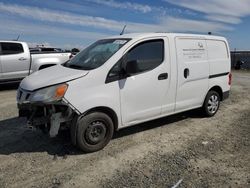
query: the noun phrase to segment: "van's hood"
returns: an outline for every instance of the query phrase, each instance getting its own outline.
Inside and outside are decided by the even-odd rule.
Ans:
[[[36,72],[34,73],[22,80],[20,87],[25,90],[32,91],[41,88],[65,82],[79,78],[84,76],[87,75],[88,71],[73,69],[65,67],[61,65],[56,65]]]

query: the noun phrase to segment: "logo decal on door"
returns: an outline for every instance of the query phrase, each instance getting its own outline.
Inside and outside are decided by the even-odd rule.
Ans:
[[[199,42],[198,43],[199,48],[203,48],[203,43]]]
[[[203,48],[203,46],[202,42],[198,42],[198,46],[201,48]]]

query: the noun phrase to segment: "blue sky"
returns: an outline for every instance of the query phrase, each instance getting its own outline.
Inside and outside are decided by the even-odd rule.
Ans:
[[[127,25],[126,32],[175,32],[198,33],[206,33],[210,31],[215,34],[227,37],[230,44],[231,50],[235,48],[242,50],[250,50],[250,0],[153,0],[123,0],[45,0],[0,0],[0,39],[8,40],[14,39],[20,34],[20,40],[28,42],[32,46],[40,44],[70,49],[76,47],[82,49],[94,41],[107,36],[119,34],[125,24]]]

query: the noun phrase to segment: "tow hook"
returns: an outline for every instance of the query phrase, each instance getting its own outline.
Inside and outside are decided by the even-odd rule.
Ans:
[[[31,121],[27,121],[26,127],[28,130],[35,131],[36,129],[33,125],[32,127],[32,122]]]

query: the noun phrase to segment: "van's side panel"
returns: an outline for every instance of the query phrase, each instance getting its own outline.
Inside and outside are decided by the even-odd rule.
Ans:
[[[209,65],[207,57],[207,49],[206,42],[204,38],[200,38],[176,37],[176,49],[178,65],[178,79],[177,88],[176,107],[176,111],[180,111],[194,108],[202,106],[204,100],[204,96],[205,96],[208,90]]]
[[[176,52],[174,47],[175,45],[174,37],[170,36],[165,40],[165,63],[166,69],[168,73],[168,85],[165,86],[168,87],[165,91],[164,99],[162,103],[162,115],[166,115],[171,114],[174,112],[175,108],[176,93],[177,81],[177,69]]]
[[[207,41],[208,53],[208,57],[210,64],[210,74],[213,75],[220,74],[225,72],[229,72],[230,68],[229,66],[230,64],[228,63],[230,59],[230,53],[227,49],[227,43],[226,45],[225,41],[219,40],[213,40],[209,39],[211,40],[205,40]]]
[[[231,63],[230,57],[230,53],[227,42],[225,40],[207,39],[208,54],[208,58],[210,66],[209,81],[209,88],[212,88],[213,86],[217,86],[221,87],[222,91],[225,92],[230,90],[230,87],[228,83],[228,75],[231,70],[231,66],[230,61]]]

